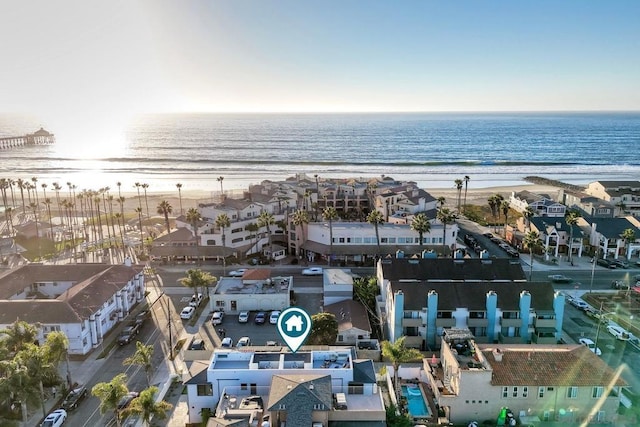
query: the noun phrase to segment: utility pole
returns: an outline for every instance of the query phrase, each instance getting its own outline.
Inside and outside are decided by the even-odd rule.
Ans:
[[[169,359],[173,361],[173,342],[172,338],[171,319],[171,311],[170,302],[171,301],[167,300],[168,318],[168,323],[169,343]]]
[[[595,269],[596,264],[598,255],[598,250],[596,250],[595,254],[592,260],[592,263],[591,278],[590,282],[589,295],[590,293],[591,295],[593,286]]]

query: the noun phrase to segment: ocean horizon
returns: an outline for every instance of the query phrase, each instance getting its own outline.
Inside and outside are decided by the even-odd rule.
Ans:
[[[91,147],[99,135],[88,134],[83,141],[72,140],[63,133],[57,133],[55,123],[43,124],[28,117],[0,115],[0,137],[28,134],[43,126],[56,135],[57,143],[51,146],[0,150],[0,177],[15,179],[37,177],[40,182],[72,182],[79,188],[115,187],[118,181],[130,192],[136,182],[149,183],[148,192],[175,191],[176,183],[181,183],[183,190],[217,191],[220,187],[217,177],[223,176],[224,190],[242,189],[265,180],[282,180],[300,173],[328,178],[390,176],[398,180],[416,181],[421,188],[453,188],[455,179],[470,176],[469,189],[526,184],[523,177],[535,175],[581,185],[597,180],[638,180],[640,176],[640,112],[555,112],[411,113],[236,113],[154,114],[138,116],[127,125],[121,141],[101,145],[94,150],[78,150],[77,146]]]

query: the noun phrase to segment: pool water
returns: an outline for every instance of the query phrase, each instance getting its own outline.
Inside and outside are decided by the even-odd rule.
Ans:
[[[416,417],[429,417],[430,413],[429,409],[426,403],[426,399],[423,395],[421,389],[417,386],[409,386],[403,385],[401,387],[402,395],[407,398],[408,411],[411,416]]]

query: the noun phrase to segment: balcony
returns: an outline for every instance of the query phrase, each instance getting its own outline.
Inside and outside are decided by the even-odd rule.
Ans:
[[[421,318],[403,318],[402,321],[402,326],[405,327],[418,327],[423,326],[423,322]]]
[[[534,321],[534,327],[539,328],[555,328],[556,324],[556,319],[551,319],[535,318]]]
[[[500,343],[509,344],[515,344],[522,343],[522,338],[518,336],[511,337],[503,335],[504,334],[500,333],[498,335],[498,339]]]
[[[513,319],[511,318],[500,318],[500,325],[503,327],[520,327],[522,323],[522,320],[518,318]]]
[[[454,327],[456,324],[456,319],[454,318],[437,318],[436,321],[436,327]]]
[[[484,318],[468,318],[467,323],[468,327],[487,327],[488,325],[488,319]]]

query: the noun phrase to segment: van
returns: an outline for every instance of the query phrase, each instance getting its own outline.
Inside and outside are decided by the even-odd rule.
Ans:
[[[205,348],[204,341],[201,339],[194,339],[189,348],[189,350],[204,350]]]

